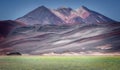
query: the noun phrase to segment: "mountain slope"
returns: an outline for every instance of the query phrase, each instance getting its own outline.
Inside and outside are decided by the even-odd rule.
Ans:
[[[10,37],[8,37],[6,41],[2,42],[0,46],[1,46],[0,49],[2,49],[2,50],[7,48],[8,49],[9,47],[9,52],[11,52],[15,51],[19,52],[23,54],[38,54],[55,53],[59,54],[64,53],[70,53],[72,52],[80,54],[86,54],[103,53],[101,54],[110,53],[120,53],[120,43],[120,23],[115,23],[111,24],[86,24],[70,26],[62,25],[63,26],[51,25],[40,25],[39,29],[34,26],[31,27],[31,26],[17,28],[11,33]]]
[[[15,28],[21,26],[25,25],[16,21],[11,20],[7,20],[5,21],[0,21],[0,41],[7,37],[10,32]]]
[[[103,15],[89,9],[84,6],[81,7],[81,8],[77,10],[78,12],[79,14],[80,12],[80,17],[84,19],[83,20],[84,22],[89,24],[94,23],[111,23],[115,22],[115,21]]]

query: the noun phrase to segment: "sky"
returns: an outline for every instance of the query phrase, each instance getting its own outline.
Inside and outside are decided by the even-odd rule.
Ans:
[[[100,13],[114,20],[119,21],[120,21],[120,0],[0,0],[0,20],[9,20],[9,19],[13,20],[23,16],[29,12],[42,5],[43,5],[49,8],[53,9],[64,6],[67,7],[72,7],[70,8],[76,9],[83,5],[90,9]]]

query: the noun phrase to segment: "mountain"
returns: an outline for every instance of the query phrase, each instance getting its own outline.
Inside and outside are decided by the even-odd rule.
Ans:
[[[1,52],[6,52],[7,49],[7,52],[19,52],[22,54],[36,55],[52,53],[59,54],[70,53],[75,53],[84,55],[95,54],[99,55],[100,54],[119,54],[120,52],[120,32],[120,23],[114,23],[110,24],[85,24],[69,26],[67,25],[45,25],[29,26],[25,26],[14,29],[7,39],[0,44],[0,49],[4,51]]]
[[[55,54],[71,54],[90,55],[101,55],[105,54],[120,55],[120,23],[113,20],[103,15],[91,10],[84,6],[75,10],[71,8],[63,7],[62,7],[55,9],[50,9],[44,6],[41,6],[22,17],[19,18],[13,21],[10,20],[6,21],[0,21],[0,36],[2,41],[0,41],[0,55],[5,54],[12,52],[18,52],[22,54],[35,55]]]
[[[42,25],[49,24],[62,24],[65,22],[63,21],[58,17],[54,14],[53,15],[53,11],[52,13],[51,10],[43,6],[42,6],[40,7],[39,7],[26,15],[22,17],[17,19],[17,21],[25,23],[29,25],[38,24],[44,24]]]
[[[36,9],[32,11],[24,16],[17,19],[15,20],[29,25],[40,24],[44,25],[49,24],[61,25],[65,24],[70,25],[76,24],[80,24],[84,23],[89,24],[104,23],[111,23],[115,22],[115,21],[103,15],[91,10],[84,6],[81,7],[75,10],[71,9],[73,8],[62,7],[55,9],[50,9],[44,6],[41,6]]]

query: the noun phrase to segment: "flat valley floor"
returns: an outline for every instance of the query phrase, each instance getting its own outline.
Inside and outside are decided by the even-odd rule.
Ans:
[[[120,70],[120,56],[0,56],[0,70]]]

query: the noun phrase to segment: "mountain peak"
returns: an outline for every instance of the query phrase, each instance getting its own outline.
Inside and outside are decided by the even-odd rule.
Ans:
[[[87,8],[88,7],[82,6],[76,10],[81,11],[85,11],[89,12],[91,11]]]
[[[43,25],[50,24],[64,24],[64,21],[54,14],[51,10],[51,9],[48,8],[44,6],[41,6],[37,8],[26,15],[22,18],[17,19],[17,21],[22,21],[23,23],[27,23],[28,24],[29,22],[30,25],[39,24]]]
[[[83,9],[89,11],[89,9],[87,7],[83,6],[81,6],[80,9]]]
[[[82,6],[76,10],[79,15],[82,19],[86,19],[90,14],[91,13],[89,9],[87,7],[83,6]]]
[[[49,9],[43,5],[39,7],[37,8],[43,10]]]
[[[43,5],[38,8],[47,8]]]
[[[71,8],[62,6],[62,7],[57,8],[58,11],[71,11],[73,9]]]
[[[60,7],[56,9],[56,11],[66,16],[68,16],[72,13],[70,12],[74,9],[67,7]]]

